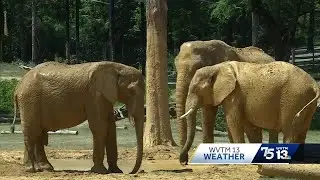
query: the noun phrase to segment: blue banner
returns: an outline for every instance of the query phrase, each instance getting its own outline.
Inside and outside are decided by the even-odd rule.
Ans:
[[[287,144],[273,144],[251,143],[245,143],[239,144],[231,143],[229,144],[203,143],[198,146],[190,161],[190,164],[293,164],[320,163],[320,144],[293,144],[295,143]]]
[[[291,160],[291,159],[296,152],[300,144],[261,144],[261,145],[253,160],[252,159],[252,163],[258,164],[269,163],[285,163],[289,164]]]

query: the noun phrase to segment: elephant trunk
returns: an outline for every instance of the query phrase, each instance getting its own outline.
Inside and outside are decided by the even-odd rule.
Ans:
[[[184,145],[186,141],[187,136],[186,131],[187,133],[187,126],[185,118],[180,118],[185,112],[185,104],[189,87],[190,80],[187,76],[187,72],[181,72],[177,74],[176,93],[176,106],[177,122],[179,138],[179,144],[181,149]]]
[[[131,174],[132,174],[136,173],[139,169],[142,163],[143,153],[143,136],[144,124],[144,120],[143,105],[139,114],[138,118],[135,118],[135,127],[137,142],[137,155],[135,165],[133,169],[130,173]]]
[[[196,128],[196,117],[197,111],[199,107],[200,102],[198,97],[193,96],[193,98],[190,98],[188,97],[187,105],[185,111],[188,112],[184,115],[182,116],[186,116],[187,126],[187,138],[186,142],[183,147],[180,153],[180,162],[182,165],[186,165],[188,162],[188,151],[189,151],[194,140]]]

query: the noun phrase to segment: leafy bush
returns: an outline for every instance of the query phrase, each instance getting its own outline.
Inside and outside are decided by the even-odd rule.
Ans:
[[[13,94],[16,86],[18,82],[18,80],[14,79],[10,80],[0,80],[0,111],[3,112],[13,112]]]
[[[216,118],[216,122],[215,129],[221,131],[226,131],[226,122],[224,114],[224,111],[222,106],[219,106],[218,109]]]

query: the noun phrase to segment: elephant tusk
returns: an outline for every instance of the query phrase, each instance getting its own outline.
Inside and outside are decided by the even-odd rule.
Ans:
[[[184,118],[190,114],[193,110],[193,108],[192,108],[180,117],[181,119]]]
[[[131,122],[132,127],[135,127],[134,117],[129,115],[129,117],[128,117],[130,124]]]

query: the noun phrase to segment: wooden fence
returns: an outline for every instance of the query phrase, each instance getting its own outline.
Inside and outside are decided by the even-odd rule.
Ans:
[[[307,50],[307,48],[306,47],[294,48],[291,51],[290,61],[289,62],[301,68],[310,73],[320,72],[320,45],[316,46],[315,46],[313,50]]]

